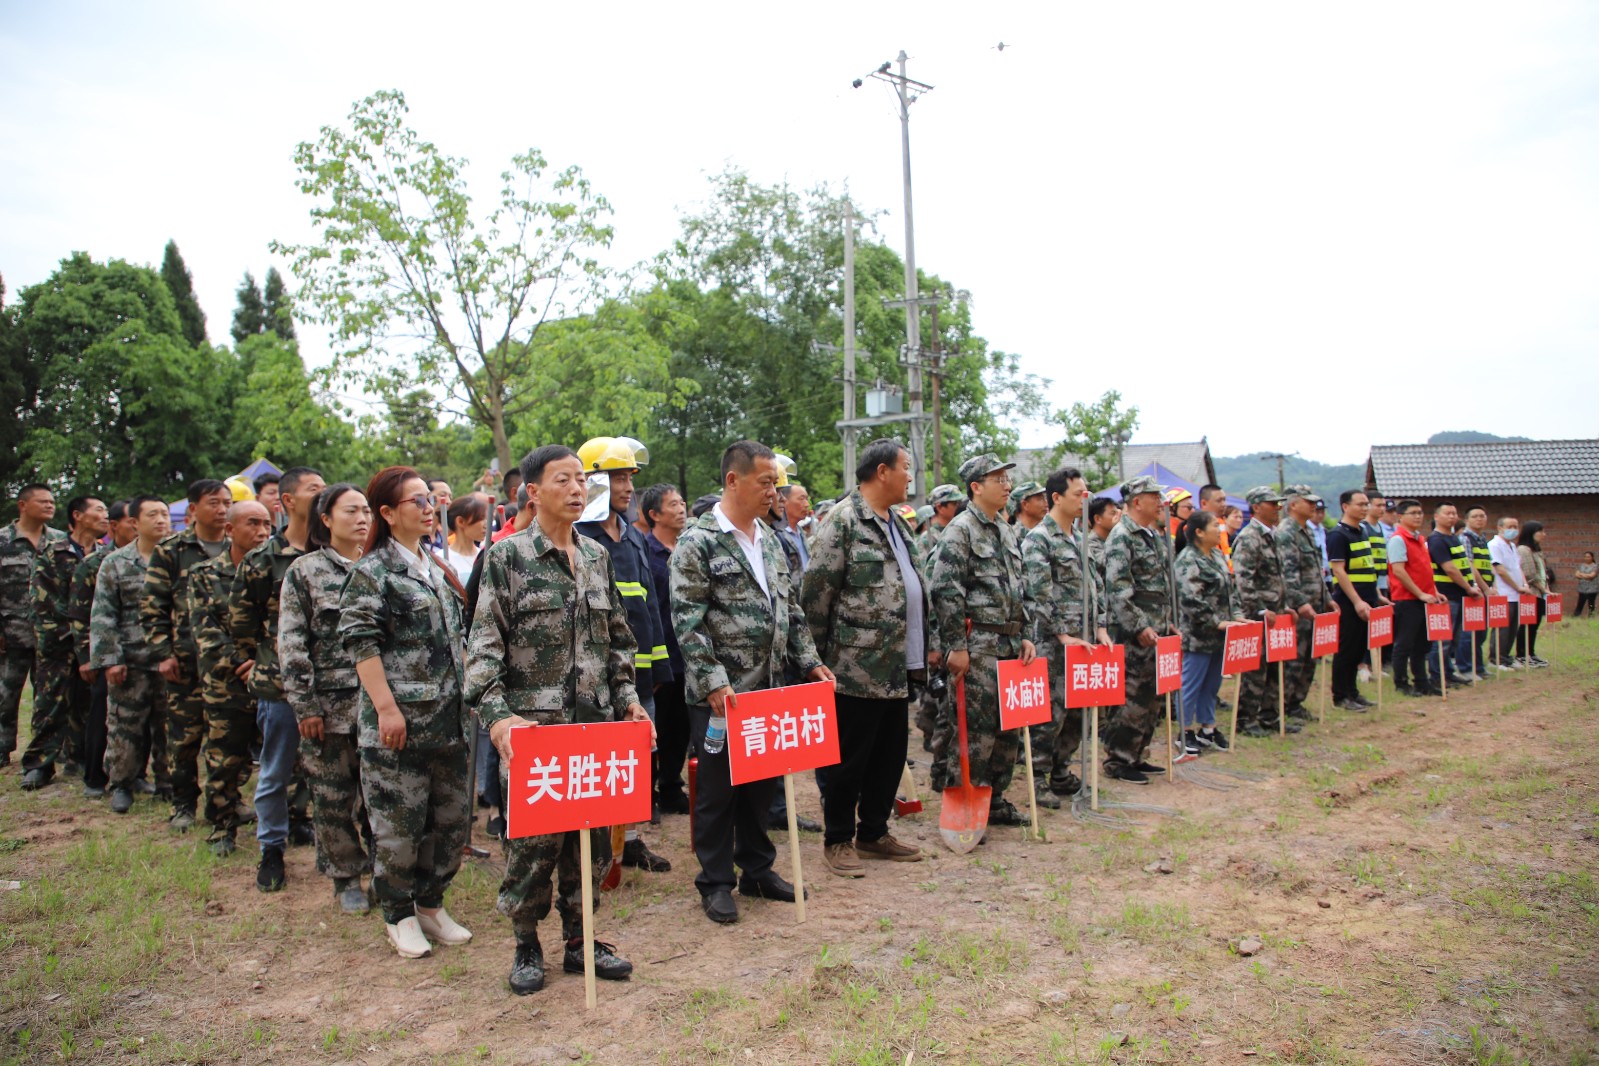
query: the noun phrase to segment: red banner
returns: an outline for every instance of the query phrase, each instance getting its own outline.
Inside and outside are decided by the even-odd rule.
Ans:
[[[1448,602],[1425,604],[1426,638],[1429,642],[1451,641],[1454,635]]]
[[[1501,596],[1488,596],[1487,601],[1488,625],[1491,629],[1507,628],[1510,623],[1509,597]]]
[[[1518,619],[1521,624],[1528,625],[1534,624],[1538,621],[1537,614],[1537,602],[1535,597],[1524,596],[1518,601],[1519,605]]]
[[[742,693],[727,700],[727,743],[731,782],[736,785],[837,764],[840,760],[834,687],[826,681],[808,684]]]
[[[1545,622],[1552,623],[1561,621],[1563,616],[1563,603],[1561,594],[1548,594],[1545,599]]]
[[[1319,658],[1336,652],[1338,647],[1341,619],[1341,612],[1336,610],[1315,616],[1313,628],[1312,649],[1312,658]]]
[[[1462,622],[1462,627],[1465,632],[1481,632],[1487,629],[1487,604],[1484,598],[1476,597],[1468,597],[1463,601]]]
[[[1260,665],[1262,649],[1262,622],[1250,622],[1227,623],[1223,659],[1223,676],[1232,676],[1257,669]]]
[[[651,813],[651,731],[649,722],[614,722],[608,723],[512,727],[510,734],[513,756],[508,773],[507,836],[517,838],[647,821]]]
[[[1182,680],[1182,663],[1181,637],[1177,635],[1158,638],[1156,648],[1156,694],[1161,695],[1180,689]]]
[[[1065,705],[1070,708],[1105,706],[1119,706],[1125,703],[1125,653],[1122,645],[1104,645],[1082,646],[1074,645],[1066,647],[1065,670]]]
[[[1378,649],[1391,645],[1394,639],[1393,620],[1393,607],[1389,605],[1371,609],[1368,619],[1368,649]]]
[[[1292,614],[1277,614],[1272,617],[1271,623],[1267,630],[1266,651],[1266,662],[1271,663],[1295,660],[1297,656],[1297,617]]]
[[[1025,668],[1019,659],[997,661],[1000,704],[1000,729],[1011,730],[1049,722],[1052,718],[1047,660],[1040,654]]]

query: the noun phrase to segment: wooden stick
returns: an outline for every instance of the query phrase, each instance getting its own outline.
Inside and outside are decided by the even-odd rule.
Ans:
[[[1241,711],[1241,693],[1242,673],[1235,674],[1235,685],[1233,705],[1233,713],[1230,727],[1229,746],[1229,751],[1235,750],[1238,722]]]
[[[1091,770],[1091,810],[1099,811],[1100,746],[1099,741],[1099,707],[1090,708],[1092,715],[1092,731],[1090,752],[1092,761]]]
[[[1171,692],[1166,692],[1165,698],[1167,745],[1167,771],[1168,781],[1174,780],[1174,743]]]
[[[797,923],[803,924],[806,920],[805,903],[805,892],[803,880],[800,845],[792,774],[785,774],[783,778],[785,799],[788,817],[788,827]]]
[[[1278,683],[1279,691],[1278,695],[1279,715],[1279,737],[1286,737],[1286,725],[1284,679],[1284,660],[1278,660]]]
[[[585,997],[586,1009],[593,1010],[597,1005],[596,974],[594,951],[594,899],[592,873],[593,864],[591,835],[592,829],[579,830],[580,842],[580,866]],[[621,862],[620,856],[613,856],[612,862]]]
[[[1448,693],[1448,683],[1447,678],[1449,670],[1444,658],[1444,654],[1442,646],[1442,642],[1434,642],[1439,659],[1440,667],[1440,682],[1443,702],[1447,703]]]
[[[1036,782],[1032,772],[1033,758],[1030,727],[1022,727],[1021,731],[1023,740],[1025,763],[1028,769],[1026,773],[1031,817],[1031,829],[1032,839],[1041,840],[1042,836],[1039,824],[1038,808],[1036,794]]]
[[[1375,677],[1377,688],[1377,713],[1380,717],[1382,710],[1383,674],[1382,663],[1382,648],[1370,649],[1373,653],[1373,660],[1375,668],[1373,672]]]
[[[1324,656],[1322,663],[1322,671],[1321,700],[1319,724],[1324,725],[1326,712],[1329,698],[1330,670]]]
[[[1477,639],[1475,633],[1470,634],[1471,658],[1473,680],[1477,680],[1478,670],[1478,657],[1476,643]],[[1484,616],[1486,621],[1486,606],[1484,606]]]

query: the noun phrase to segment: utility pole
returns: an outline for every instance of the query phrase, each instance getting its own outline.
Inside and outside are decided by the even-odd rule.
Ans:
[[[844,356],[844,421],[854,421],[857,416],[855,387],[856,359],[856,335],[854,269],[854,219],[852,201],[845,199],[844,269],[844,334],[843,338]],[[844,483],[846,491],[855,489],[855,473],[857,462],[857,430],[852,427],[844,429]]]
[[[1292,456],[1288,454],[1274,453],[1276,454],[1264,454],[1259,457],[1263,459],[1275,460],[1277,471],[1277,480],[1279,493],[1285,490],[1285,479],[1284,468],[1285,460]],[[1292,453],[1293,456],[1299,453]]]

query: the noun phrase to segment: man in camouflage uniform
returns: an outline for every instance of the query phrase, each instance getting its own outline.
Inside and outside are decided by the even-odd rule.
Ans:
[[[143,768],[145,745],[165,751],[166,693],[156,669],[158,661],[140,622],[140,609],[149,559],[171,528],[166,504],[154,496],[136,497],[128,506],[138,517],[138,539],[108,555],[99,570],[90,620],[90,666],[104,672],[108,686],[108,710],[106,772],[112,791],[111,810],[122,815],[132,808],[134,779]]]
[[[207,838],[213,853],[223,857],[236,850],[236,832],[242,808],[242,787],[250,772],[250,743],[254,730],[254,709],[245,679],[254,663],[239,653],[227,628],[228,598],[235,573],[247,555],[271,536],[272,515],[264,505],[249,500],[233,503],[226,514],[223,551],[189,568],[185,599],[187,628],[196,647],[197,676],[204,712],[205,817],[212,830]]]
[[[93,497],[77,497],[68,502],[69,535],[49,542],[42,548],[34,568],[30,590],[36,651],[32,737],[23,759],[23,789],[40,788],[51,780],[59,760],[68,776],[80,772],[89,690],[77,670],[67,609],[72,574],[80,562],[98,549],[97,540],[109,530],[108,512],[103,502]]]
[[[1116,501],[1109,497],[1095,497],[1088,507],[1089,527],[1088,545],[1090,566],[1099,585],[1103,586],[1105,570],[1105,548],[1111,533],[1119,523],[1122,516],[1122,509]]]
[[[1008,504],[1009,520],[1019,539],[1023,538],[1042,521],[1048,510],[1047,498],[1044,485],[1034,479],[1017,484],[1011,491]]]
[[[150,557],[139,618],[167,689],[167,741],[173,788],[173,812],[168,822],[171,829],[182,833],[193,827],[200,791],[198,765],[205,730],[203,698],[194,637],[189,625],[188,587],[193,567],[222,553],[225,546],[224,524],[231,499],[229,488],[217,479],[201,479],[189,485],[186,528],[164,540]]]
[[[934,488],[928,498],[928,504],[934,509],[926,530],[918,537],[917,550],[919,558],[925,569],[930,571],[933,561],[933,557],[939,538],[953,520],[966,506],[966,496],[958,486],[951,484],[942,484]]]
[[[1311,654],[1315,615],[1330,610],[1332,606],[1328,588],[1322,576],[1322,554],[1309,528],[1321,499],[1312,493],[1308,486],[1294,485],[1287,490],[1288,515],[1274,530],[1274,540],[1281,560],[1285,595],[1285,609],[1296,614],[1297,644],[1296,660],[1285,664],[1285,693],[1286,713],[1301,720],[1310,718],[1304,703],[1312,688],[1316,663]]]
[[[1260,486],[1245,494],[1252,517],[1233,542],[1232,561],[1243,617],[1249,621],[1264,620],[1269,626],[1271,617],[1286,610],[1287,596],[1280,553],[1276,546],[1273,531],[1280,519],[1283,496],[1270,487]],[[1237,711],[1240,731],[1251,737],[1269,737],[1278,727],[1276,671],[1264,663],[1264,653],[1259,668],[1244,674]],[[1301,726],[1289,721],[1286,732],[1299,732]]]
[[[1049,661],[1052,720],[1049,725],[1034,727],[1034,775],[1038,778],[1036,790],[1041,805],[1058,809],[1062,797],[1074,796],[1083,784],[1071,768],[1082,741],[1083,713],[1080,708],[1065,708],[1065,646],[1086,643],[1085,626],[1092,626],[1092,640],[1109,644],[1102,596],[1097,577],[1091,573],[1085,582],[1082,561],[1083,533],[1072,533],[1072,525],[1082,516],[1089,491],[1079,469],[1068,467],[1052,473],[1046,481],[1046,494],[1051,506],[1043,519],[1023,540],[1023,557],[1026,580],[1024,600],[1032,639]]]
[[[707,751],[706,738],[713,716],[725,734],[727,696],[781,685],[786,669],[809,681],[834,680],[831,670],[822,665],[799,603],[799,582],[789,570],[776,540],[760,521],[775,499],[778,476],[777,456],[769,447],[748,440],[733,443],[724,453],[721,466],[723,491],[720,501],[685,530],[669,562],[673,624],[683,656],[693,742],[699,752],[698,789],[693,817],[693,844],[702,868],[696,879],[707,918],[724,925],[739,920],[733,893],[736,865],[742,872],[736,883],[741,895],[793,902],[795,888],[772,868],[777,855],[765,828],[776,779],[732,785],[727,750]]]
[[[47,525],[55,511],[54,497],[45,485],[29,484],[18,493],[19,517],[0,531],[0,766],[8,765],[17,743],[18,718],[22,691],[34,669],[36,651],[29,586],[36,561],[50,544],[66,534]]]
[[[508,786],[512,726],[649,720],[635,687],[635,635],[616,583],[611,554],[593,539],[573,533],[587,498],[582,464],[574,453],[561,446],[544,446],[527,455],[521,465],[525,483],[538,505],[533,528],[491,546],[484,561],[467,649],[466,694],[502,756],[502,787]],[[562,967],[569,973],[583,973],[582,878],[590,875],[597,889],[613,860],[607,829],[590,831],[594,865],[588,872],[581,869],[578,831],[506,840],[506,868],[497,908],[511,919],[517,945],[509,981],[513,992],[525,996],[544,986],[544,959],[536,928],[552,908],[552,876],[557,880],[565,953]],[[615,955],[613,946],[595,941],[596,975],[617,981],[630,975],[633,965]]]
[[[943,484],[934,488],[928,498],[933,511],[926,528],[916,541],[916,553],[923,572],[930,577],[933,569],[934,557],[939,538],[966,504],[965,494],[954,484]],[[918,699],[915,723],[923,738],[923,750],[928,752],[943,751],[949,740],[939,735],[943,725],[953,714],[952,706],[953,692],[941,668],[933,667],[935,684]],[[935,691],[942,692],[942,696],[935,695]]]
[[[992,787],[989,821],[997,825],[1021,825],[1023,816],[1003,794],[1013,778],[1020,744],[1019,732],[1000,730],[996,661],[1019,657],[1025,664],[1034,658],[1034,644],[1026,638],[1022,549],[1011,527],[998,519],[1010,490],[1009,473],[1015,464],[999,462],[991,453],[966,459],[958,471],[971,503],[946,529],[939,542],[932,578],[932,599],[937,615],[939,642],[953,686],[964,680],[970,772],[973,784]],[[952,698],[946,722],[948,741],[935,755],[935,791],[960,783],[957,709]]]
[[[1133,478],[1123,486],[1125,513],[1107,540],[1105,550],[1105,598],[1110,637],[1124,647],[1126,703],[1116,711],[1104,736],[1105,752],[1104,770],[1112,777],[1134,784],[1147,784],[1149,773],[1164,773],[1164,768],[1148,762],[1143,756],[1155,729],[1160,700],[1156,693],[1156,645],[1158,637],[1176,633],[1172,609],[1173,590],[1168,562],[1169,542],[1162,524],[1162,488],[1152,476]]]
[[[104,673],[90,665],[90,620],[100,567],[110,552],[133,542],[137,536],[137,518],[130,514],[128,501],[122,500],[112,504],[108,511],[111,539],[110,549],[103,547],[88,555],[74,570],[70,581],[66,611],[78,677],[90,687],[84,734],[83,766],[84,794],[86,798],[97,799],[103,797],[107,781],[105,770],[108,688]],[[164,746],[157,758],[157,781],[164,782],[166,778]],[[150,753],[146,749],[140,759],[141,766]]]
[[[904,499],[911,479],[911,453],[897,440],[879,439],[865,446],[856,475],[860,486],[839,504],[813,540],[800,598],[818,654],[835,674],[840,762],[830,773],[824,800],[824,859],[832,873],[851,878],[865,875],[860,857],[919,862],[921,849],[896,841],[887,826],[906,759],[908,699],[925,684],[927,663],[938,656],[932,649],[931,605],[908,525],[895,509]]]

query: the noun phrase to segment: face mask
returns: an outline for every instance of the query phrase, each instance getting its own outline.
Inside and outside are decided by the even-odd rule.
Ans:
[[[1511,528],[1503,531],[1501,535],[1508,541],[1515,541],[1519,535],[1519,528]]]

